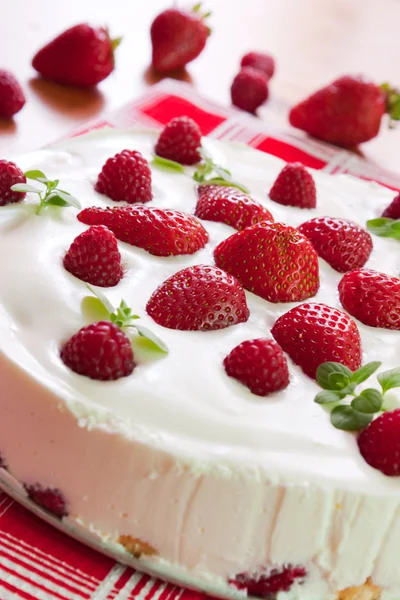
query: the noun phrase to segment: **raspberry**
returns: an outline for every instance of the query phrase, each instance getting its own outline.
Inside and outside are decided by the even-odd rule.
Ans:
[[[316,188],[312,176],[301,163],[289,163],[282,169],[272,187],[269,194],[270,199],[277,203],[287,206],[295,206],[300,208],[309,209],[316,207]]]
[[[253,596],[270,600],[275,600],[276,596],[279,592],[288,592],[296,581],[301,584],[307,575],[307,570],[303,567],[295,567],[288,565],[279,570],[275,568],[270,571],[268,575],[262,573],[257,575],[251,575],[247,573],[242,573],[238,575],[233,579],[228,581],[240,590],[246,590],[248,596]]]
[[[396,410],[384,413],[377,418],[365,429],[360,434],[358,438],[358,444],[360,452],[366,462],[372,467],[380,471],[388,476],[400,476],[400,408]]]
[[[22,201],[26,195],[24,192],[15,192],[10,189],[14,184],[26,183],[26,177],[22,171],[15,163],[4,160],[0,160],[0,206],[1,206]]]
[[[263,73],[251,67],[242,67],[240,71],[234,79],[231,88],[231,94],[232,104],[241,109],[251,113],[255,113],[256,109],[266,101],[269,95],[267,79]]]
[[[272,77],[275,71],[275,62],[273,57],[267,54],[258,52],[250,52],[242,57],[241,63],[241,67],[251,67],[260,71],[264,73],[268,80]]]
[[[68,516],[68,513],[65,500],[60,490],[56,488],[45,488],[38,484],[28,486],[24,486],[30,499],[40,506],[53,514],[60,519],[65,516]]]
[[[172,119],[165,127],[161,133],[155,147],[155,153],[159,156],[179,163],[185,165],[192,165],[197,163],[202,159],[198,151],[201,146],[201,132],[197,123],[187,116],[180,116]]]
[[[104,165],[95,185],[96,191],[106,195],[114,201],[124,201],[130,203],[144,203],[152,200],[151,177],[151,171],[148,163],[138,150],[125,150],[108,159]]]
[[[388,207],[383,211],[382,216],[382,217],[387,218],[395,219],[396,220],[400,219],[400,192],[399,195],[398,193]]]
[[[14,75],[8,71],[4,70],[0,70],[0,117],[9,119],[15,114],[20,111],[25,104],[26,100],[21,87]]]

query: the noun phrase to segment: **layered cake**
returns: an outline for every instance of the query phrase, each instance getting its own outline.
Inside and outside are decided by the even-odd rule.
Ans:
[[[397,369],[400,363],[399,287],[400,253],[397,239],[367,233],[366,222],[380,216],[395,194],[376,184],[294,166],[250,148],[202,138],[202,154],[192,160],[153,159],[154,153],[168,157],[157,132],[103,129],[14,159],[26,176],[10,181],[18,186],[0,205],[0,433],[1,477],[48,512],[127,560],[135,557],[139,568],[224,598],[253,596],[276,600],[399,600],[400,498]],[[180,168],[179,162],[200,164]]]

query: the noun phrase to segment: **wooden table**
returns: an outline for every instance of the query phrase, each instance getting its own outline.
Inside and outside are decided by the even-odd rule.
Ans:
[[[52,0],[3,0],[4,7],[0,24],[0,52],[2,66],[13,71],[23,84],[27,97],[27,104],[11,123],[0,123],[0,158],[39,146],[65,134],[70,128],[106,109],[114,108],[138,95],[153,81],[148,70],[151,50],[149,36],[149,27],[155,15],[172,3],[164,0],[68,0],[64,2]],[[188,67],[188,76],[199,91],[225,104],[230,102],[229,87],[243,53],[251,49],[270,51],[277,59],[277,74],[272,80],[270,101],[259,113],[272,110],[283,127],[287,126],[286,114],[290,105],[323,84],[344,73],[363,73],[378,82],[388,81],[400,87],[400,38],[399,34],[400,0],[205,0],[203,4],[212,10],[212,34],[202,55]],[[36,50],[62,30],[76,23],[86,21],[108,25],[113,36],[124,36],[123,42],[117,51],[115,72],[95,90],[85,91],[66,89],[38,79],[30,63]],[[400,171],[400,125],[395,132],[383,127],[379,138],[363,146],[364,154],[396,172]]]

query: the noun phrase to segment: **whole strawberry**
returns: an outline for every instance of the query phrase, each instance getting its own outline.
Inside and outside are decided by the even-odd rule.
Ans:
[[[362,267],[367,261],[371,253],[373,246],[372,239],[369,233],[364,229],[352,221],[330,217],[319,217],[310,220],[299,226],[297,229],[311,241],[319,256],[328,262],[332,268],[341,273]]]
[[[274,221],[271,213],[258,202],[236,188],[209,184],[198,186],[198,194],[199,198],[195,210],[195,214],[198,218],[211,221],[222,222],[240,231],[259,222],[266,220]]]
[[[267,99],[269,94],[267,77],[260,71],[251,67],[242,67],[240,71],[233,80],[231,87],[231,99],[233,105],[241,109],[250,113],[255,113],[256,109],[264,103]]]
[[[109,287],[117,285],[123,275],[121,263],[121,256],[119,252],[116,237],[107,227],[100,225],[90,227],[90,228],[75,238],[64,258],[63,262],[65,269],[81,280],[100,287]]]
[[[26,100],[22,89],[18,81],[12,73],[4,69],[0,69],[0,117],[2,118],[9,119],[21,110],[25,104]]]
[[[321,364],[329,361],[341,363],[353,371],[357,370],[361,365],[362,353],[360,335],[355,322],[347,315],[341,311],[321,303],[304,303],[290,310],[277,319],[271,331],[272,335],[285,352],[289,355],[293,362],[301,367],[305,374],[315,379],[317,367]]]
[[[257,574],[241,573],[229,581],[239,590],[246,590],[246,595],[250,597],[263,598],[266,600],[274,600],[279,592],[289,592],[295,582],[302,583],[307,575],[307,571],[304,567],[298,566],[287,565],[282,568],[274,568],[268,573],[261,572]]]
[[[171,329],[188,330],[200,330],[204,331],[222,329],[248,320],[249,312],[246,301],[245,292],[235,278],[214,266],[198,265],[186,268],[176,273],[159,286],[152,295],[147,304],[146,309],[148,313],[158,324]]]
[[[396,330],[400,329],[400,279],[370,269],[358,269],[345,274],[339,284],[339,297],[344,308],[354,317],[366,325],[383,328]]]
[[[272,187],[269,194],[270,199],[282,205],[299,207],[297,208],[311,209],[316,207],[316,187],[312,176],[301,163],[288,163],[279,174]]]
[[[124,201],[130,203],[146,203],[152,199],[151,178],[151,171],[147,161],[139,151],[125,149],[113,157],[109,158],[104,165],[98,177],[95,187],[96,191],[106,195],[114,201]]]
[[[400,219],[400,193],[398,194],[397,194],[393,200],[382,213],[382,217],[387,218],[395,219],[396,220]]]
[[[68,515],[66,503],[62,493],[57,488],[45,488],[39,484],[35,484],[33,485],[26,485],[25,488],[31,500],[57,517],[61,519],[63,517]]]
[[[365,429],[360,434],[358,438],[358,444],[361,455],[370,466],[380,471],[388,476],[400,476],[400,409],[396,409],[382,414],[376,419]]]
[[[63,345],[60,355],[64,364],[76,373],[97,380],[115,380],[129,375],[133,372],[135,365],[131,344],[124,332],[116,325],[108,321],[101,321],[89,325],[82,328]]]
[[[217,266],[236,277],[246,289],[271,302],[294,302],[304,300],[315,295],[319,288],[319,273],[318,256],[310,241],[295,229],[282,223],[265,221],[234,234],[220,243],[214,251],[214,256]]]
[[[210,31],[205,22],[207,15],[200,14],[200,4],[191,11],[181,10],[177,8],[168,9],[159,14],[152,23],[150,31],[152,46],[152,65],[155,70],[164,73],[182,68],[188,63],[197,58],[204,48]]]
[[[330,84],[322,88],[292,108],[289,115],[290,124],[317,138],[345,148],[350,148],[374,138],[378,134],[383,114],[388,111],[392,118],[399,118],[395,113],[395,106],[398,96],[386,86],[380,87],[358,76],[347,75],[337,79]]]
[[[230,376],[238,380],[249,388],[252,393],[261,396],[265,396],[273,392],[281,390],[287,387],[289,383],[289,375],[286,357],[278,344],[273,340],[261,338],[260,339],[248,340],[243,342],[234,348],[224,360],[224,365],[226,373]]]
[[[180,116],[172,119],[164,128],[159,137],[155,147],[155,153],[159,156],[179,163],[185,165],[192,165],[198,163],[201,159],[199,149],[201,146],[201,132],[197,123],[187,116]]]
[[[265,74],[268,80],[274,75],[275,69],[275,62],[274,58],[270,55],[265,53],[257,52],[250,52],[242,57],[241,62],[241,67],[251,67],[260,71]]]
[[[15,192],[10,189],[12,185],[26,183],[26,177],[20,168],[13,162],[4,160],[0,160],[0,206],[1,206],[22,201],[27,194],[23,192]]]
[[[114,69],[114,51],[121,39],[112,40],[109,36],[108,30],[103,27],[93,27],[87,24],[79,24],[66,30],[38,51],[32,61],[32,65],[44,78],[60,84],[82,87],[94,86],[106,78]]]
[[[84,209],[78,215],[78,220],[88,225],[104,225],[114,233],[118,240],[139,247],[156,256],[170,256],[184,254],[192,254],[203,248],[208,240],[208,234],[198,219],[192,215],[170,209],[162,209],[140,205],[114,207],[105,209],[94,207]]]

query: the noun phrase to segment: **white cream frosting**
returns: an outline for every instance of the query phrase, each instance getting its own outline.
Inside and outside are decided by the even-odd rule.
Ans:
[[[129,524],[148,538],[153,535],[161,556],[186,568],[225,577],[247,558],[242,570],[265,562],[306,564],[316,581],[281,598],[309,598],[322,600],[320,573],[329,573],[329,589],[363,583],[374,571],[375,579],[400,590],[400,575],[396,574],[392,547],[400,538],[400,481],[373,470],[361,459],[354,435],[333,428],[327,412],[312,400],[320,388],[289,360],[290,384],[285,391],[260,399],[224,373],[222,360],[241,341],[269,335],[274,320],[296,304],[272,304],[246,291],[250,315],[248,322],[215,332],[185,332],[166,329],[153,322],[144,309],[154,289],[177,270],[194,264],[213,264],[213,248],[235,231],[225,224],[202,221],[211,238],[205,248],[193,255],[159,258],[119,241],[125,273],[119,285],[103,291],[116,306],[123,297],[147,326],[166,342],[170,352],[165,358],[141,360],[131,376],[112,382],[97,382],[71,372],[59,358],[60,345],[85,324],[80,302],[88,293],[84,284],[62,268],[63,255],[75,237],[87,228],[76,219],[77,209],[49,208],[40,217],[34,214],[35,195],[23,203],[0,208],[0,349],[0,375],[15,385],[15,403],[8,398],[4,386],[0,394],[0,451],[21,481],[49,475],[48,482],[65,490],[75,517],[100,528],[101,533],[121,531],[122,514],[132,514],[125,495],[132,493],[126,480],[138,467],[128,461],[129,443],[140,444],[146,469],[144,490],[163,473],[160,495],[183,506],[179,515],[145,495],[141,500],[153,508],[153,521],[136,516],[145,509],[138,507]],[[305,210],[282,206],[269,200],[267,193],[284,163],[278,159],[242,146],[204,139],[204,145],[215,161],[230,169],[235,179],[246,184],[255,198],[270,210],[275,219],[295,226],[318,215],[348,218],[364,226],[367,219],[379,216],[394,194],[379,185],[313,170],[317,191],[317,209]],[[157,135],[151,132],[102,130],[15,159],[22,169],[38,168],[81,201],[82,207],[117,205],[92,188],[105,159],[126,148],[139,149],[150,160]],[[81,451],[94,453],[81,459],[94,466],[103,448],[120,448],[108,465],[109,454],[99,464],[110,470],[118,502],[118,517],[106,514],[101,500],[102,488],[95,475],[80,475],[77,482],[66,473],[75,459],[59,458],[64,468],[58,472],[47,451],[78,422],[77,445]],[[150,205],[193,213],[197,198],[194,181],[187,175],[153,169],[153,200]],[[363,361],[380,360],[384,371],[400,365],[400,332],[371,328],[357,322],[362,337]],[[33,435],[41,461],[27,461],[22,448],[12,438],[4,419],[20,423],[32,402],[32,425],[23,425],[29,438],[33,426],[40,434],[43,418],[53,430],[42,446]],[[366,267],[399,276],[400,254],[396,240],[373,237],[374,248]],[[341,308],[337,288],[341,275],[320,259],[321,290],[310,300]],[[205,553],[200,539],[206,507],[212,498],[221,515],[220,523],[214,521],[210,556]],[[86,502],[81,493],[87,483],[98,488],[97,502]],[[182,462],[172,465],[170,484],[165,471],[163,453]],[[246,519],[245,538],[238,543],[235,519]],[[397,405],[400,395],[393,391],[392,402]],[[353,559],[362,546],[363,558]],[[233,501],[234,515],[225,508]],[[144,457],[145,451],[153,451],[154,458]],[[364,385],[371,387],[377,382],[372,378]],[[177,478],[182,484],[177,495]],[[247,508],[252,497],[252,514]]]

